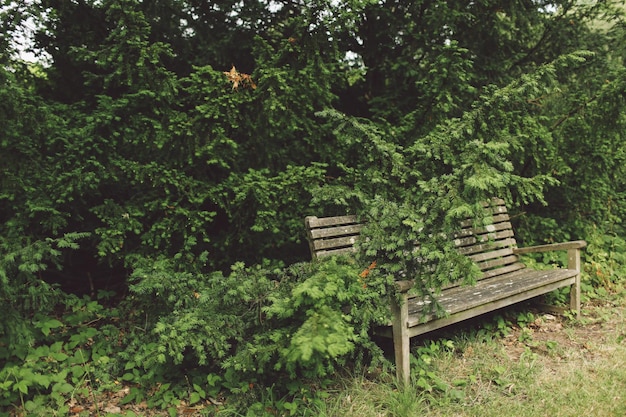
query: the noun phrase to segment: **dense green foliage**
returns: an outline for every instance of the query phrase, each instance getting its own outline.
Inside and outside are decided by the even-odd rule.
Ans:
[[[68,359],[85,350],[70,340],[88,332],[105,352],[90,356],[110,377],[148,386],[166,382],[175,373],[192,375],[195,396],[222,391],[243,392],[251,382],[267,383],[278,375],[324,377],[350,361],[376,365],[380,352],[367,336],[371,326],[387,319],[377,300],[387,295],[399,272],[424,277],[416,287],[426,295],[451,281],[475,278],[475,268],[452,249],[445,238],[467,215],[481,222],[481,202],[498,195],[509,201],[522,244],[587,238],[585,285],[591,295],[625,274],[626,158],[626,25],[621,2],[533,1],[286,1],[232,2],[107,0],[6,2],[0,7],[0,334],[2,407],[36,399],[39,393],[58,393],[85,382],[81,372],[59,374],[62,367],[88,361]],[[371,221],[357,259],[310,264],[302,223],[305,214],[355,213]],[[114,291],[109,310],[67,293],[94,298]],[[73,319],[78,310],[96,313],[92,318]],[[19,52],[31,52],[37,62],[22,61]],[[419,274],[426,264],[415,259],[427,259],[434,273]],[[420,242],[420,257],[412,253],[414,241]],[[36,365],[37,358],[53,358],[44,365]],[[33,365],[19,372],[20,362]],[[90,320],[107,324],[94,328]]]

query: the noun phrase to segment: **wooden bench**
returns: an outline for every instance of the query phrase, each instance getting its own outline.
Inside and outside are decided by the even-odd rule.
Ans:
[[[445,311],[445,316],[438,316],[427,312],[423,298],[410,293],[414,280],[400,280],[395,282],[401,297],[391,297],[392,324],[378,333],[393,339],[397,372],[400,381],[408,382],[410,374],[410,338],[437,329],[498,309],[545,294],[562,287],[570,286],[570,309],[578,314],[580,307],[580,249],[586,246],[586,241],[577,241],[518,248],[504,201],[495,198],[493,203],[486,208],[493,221],[489,226],[474,229],[470,220],[462,222],[460,231],[453,237],[455,245],[461,253],[470,257],[481,268],[482,276],[473,286],[459,285],[445,288],[436,298]],[[353,253],[362,227],[355,215],[322,218],[307,216],[305,222],[312,258],[317,259],[331,255]],[[535,270],[527,267],[519,261],[518,255],[536,252],[556,251],[568,251],[568,260],[566,268],[543,270]]]

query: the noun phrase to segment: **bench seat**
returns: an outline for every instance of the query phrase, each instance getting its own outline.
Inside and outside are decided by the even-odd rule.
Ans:
[[[474,286],[459,286],[443,290],[441,294],[436,297],[437,301],[445,312],[445,317],[439,317],[428,309],[423,308],[428,302],[417,296],[407,296],[407,305],[408,319],[406,324],[409,329],[409,337],[413,337],[492,311],[545,294],[560,288],[573,285],[579,271],[567,269],[541,270],[526,270],[517,271],[490,279],[478,281]],[[376,333],[392,338],[391,328],[385,328]]]

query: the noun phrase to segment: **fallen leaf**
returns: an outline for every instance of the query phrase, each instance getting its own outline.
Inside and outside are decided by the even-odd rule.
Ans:
[[[106,413],[114,414],[118,414],[122,411],[120,407],[118,406],[112,405],[108,405],[110,406],[107,406],[102,410]]]

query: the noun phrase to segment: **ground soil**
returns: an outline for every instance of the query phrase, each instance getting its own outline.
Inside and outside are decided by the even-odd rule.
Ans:
[[[604,357],[609,357],[616,343],[626,343],[626,298],[617,295],[613,301],[599,300],[590,301],[584,307],[581,315],[578,319],[563,315],[544,313],[538,310],[534,321],[524,326],[514,326],[511,333],[504,337],[503,343],[509,346],[507,351],[512,360],[518,360],[529,346],[550,364],[551,360],[557,366],[560,361],[578,358],[592,360]]]

